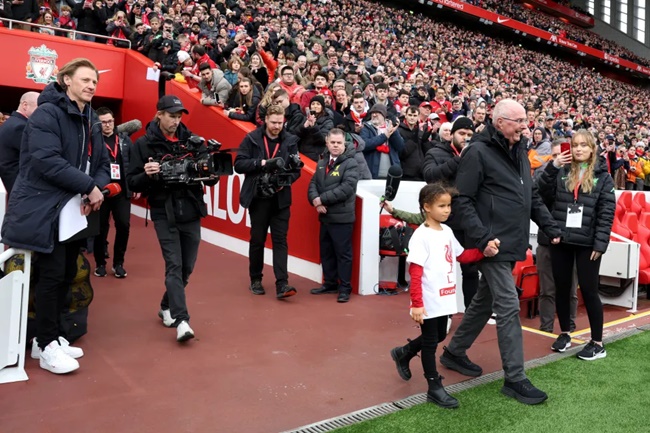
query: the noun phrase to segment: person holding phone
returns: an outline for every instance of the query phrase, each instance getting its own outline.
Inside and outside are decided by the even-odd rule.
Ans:
[[[606,357],[606,351],[602,343],[603,323],[603,310],[598,291],[601,256],[607,251],[615,210],[614,182],[607,170],[606,164],[600,159],[595,139],[592,134],[583,129],[572,135],[570,150],[563,151],[557,159],[547,166],[538,181],[540,195],[551,210],[554,218],[562,230],[561,243],[551,246],[551,259],[554,279],[556,287],[556,308],[562,332],[551,347],[554,351],[563,352],[571,346],[570,325],[570,297],[574,265],[577,271],[578,282],[588,314],[591,331],[591,340],[577,355],[578,359],[593,360]]]
[[[306,112],[307,117],[302,128],[297,132],[300,139],[299,146],[300,153],[314,161],[318,162],[320,156],[326,149],[326,143],[325,139],[330,131],[334,126],[332,115],[325,107],[325,101],[322,95],[312,97],[308,108]]]

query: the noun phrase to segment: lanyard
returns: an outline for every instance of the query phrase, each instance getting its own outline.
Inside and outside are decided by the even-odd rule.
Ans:
[[[115,144],[113,149],[111,149],[110,145],[107,143],[105,143],[107,148],[113,159],[113,160],[117,162],[117,157],[119,148],[117,136],[115,136]]]
[[[460,156],[460,154],[456,148],[455,147],[453,143],[454,142],[450,143],[450,146],[452,150],[455,155],[456,156]]]
[[[274,150],[273,154],[271,154],[269,149],[267,137],[265,135],[264,137],[264,141],[267,154],[269,158],[270,159],[274,158],[278,151],[280,146],[280,142],[277,143]]]
[[[584,171],[581,175],[579,180],[575,187],[573,192],[574,196],[574,202],[577,202],[579,190],[584,176]]]

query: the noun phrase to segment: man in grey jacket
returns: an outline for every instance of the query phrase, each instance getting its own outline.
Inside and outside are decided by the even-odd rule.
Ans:
[[[201,79],[198,85],[202,92],[202,96],[201,101],[203,105],[217,105],[222,106],[228,99],[229,94],[232,87],[230,83],[224,78],[224,73],[219,69],[212,69],[208,63],[204,63],[199,67]]]

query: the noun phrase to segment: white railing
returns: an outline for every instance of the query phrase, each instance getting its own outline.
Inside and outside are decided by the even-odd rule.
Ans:
[[[91,33],[84,32],[76,30],[61,28],[53,26],[44,25],[28,22],[4,18],[0,18],[0,22],[2,22],[7,29],[14,29],[14,27],[21,30],[23,26],[29,26],[32,28],[45,28],[53,31],[56,33],[64,33],[66,38],[67,37],[73,40],[77,40],[77,35],[83,35],[96,38],[97,39],[110,40],[124,42],[128,42],[128,49],[131,49],[131,41],[128,39],[119,38]]]

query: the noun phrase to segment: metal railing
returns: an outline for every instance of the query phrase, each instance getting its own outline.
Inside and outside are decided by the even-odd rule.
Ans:
[[[28,26],[31,28],[45,28],[54,31],[56,36],[59,32],[59,36],[66,37],[72,40],[77,40],[77,35],[83,35],[96,38],[97,39],[119,41],[128,43],[128,47],[125,48],[131,49],[131,40],[96,34],[70,29],[60,28],[60,27],[37,24],[29,22],[4,18],[0,18],[0,22],[4,24],[6,28],[24,30],[22,26]],[[65,36],[61,35],[63,32]],[[83,38],[78,40],[84,40]]]

